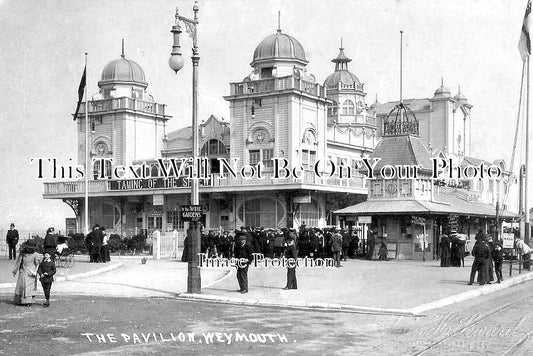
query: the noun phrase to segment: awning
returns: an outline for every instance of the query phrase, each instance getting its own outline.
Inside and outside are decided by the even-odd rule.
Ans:
[[[447,215],[453,213],[463,215],[490,217],[496,218],[496,208],[488,204],[477,202],[467,201],[451,194],[435,195],[434,201],[388,199],[367,201],[335,211],[334,214],[339,215],[359,215],[363,216],[376,215],[413,214],[428,215],[434,214],[441,215]],[[504,211],[501,216],[503,218],[514,218],[518,216],[512,212]]]

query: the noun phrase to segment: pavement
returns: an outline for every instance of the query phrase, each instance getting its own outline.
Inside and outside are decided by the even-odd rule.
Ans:
[[[222,268],[202,268],[202,294],[186,294],[187,264],[174,260],[148,260],[145,265],[141,263],[141,257],[115,258],[109,264],[90,264],[85,256],[76,256],[76,265],[69,269],[58,268],[58,283],[54,283],[53,295],[70,294],[140,297],[165,297],[208,301],[209,302],[278,307],[287,308],[325,309],[374,314],[407,315],[421,315],[425,312],[484,295],[533,279],[533,272],[522,271],[519,275],[517,264],[513,261],[512,278],[509,277],[509,261],[505,262],[503,270],[504,281],[500,284],[468,286],[468,280],[473,257],[465,258],[465,267],[452,267],[442,268],[439,261],[373,261],[354,259],[344,262],[341,268],[297,268],[298,290],[284,290],[287,269],[258,267],[249,269],[249,293],[241,294],[235,291],[238,287],[234,269]],[[0,293],[7,293],[14,288],[15,280],[11,274],[13,262],[0,258]]]

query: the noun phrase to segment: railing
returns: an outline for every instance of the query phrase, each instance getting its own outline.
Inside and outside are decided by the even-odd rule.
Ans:
[[[248,186],[281,186],[293,184],[312,184],[333,187],[365,188],[365,181],[363,177],[342,178],[342,179],[334,177],[330,178],[317,176],[313,171],[305,171],[300,173],[300,177],[291,176],[287,177],[280,173],[280,178],[273,178],[273,172],[263,172],[262,178],[254,177],[247,179],[240,175],[234,176],[224,174],[224,178],[217,174],[213,174],[211,179],[201,182],[200,187],[225,187]],[[71,181],[67,182],[52,182],[44,183],[44,195],[79,194],[84,193],[85,183],[82,181]],[[117,180],[93,180],[89,182],[89,192],[93,193],[115,191],[137,191],[144,189],[142,185],[137,186],[130,188],[113,189],[113,185],[117,184]],[[173,189],[182,187],[184,185],[173,185],[169,186],[160,185],[149,188],[151,189]],[[153,178],[159,181],[164,178]]]
[[[126,109],[159,115],[165,115],[165,105],[126,97],[122,97],[118,98],[115,98],[100,100],[89,101],[89,113],[96,113],[121,109]],[[80,114],[85,114],[85,102],[80,107]]]
[[[325,92],[324,87],[318,84],[309,82],[301,79],[296,78],[293,76],[286,76],[288,77],[273,78],[235,83],[230,83],[230,95],[239,95],[255,93],[264,93],[274,91],[296,89],[313,95],[325,97]]]
[[[326,89],[331,90],[337,90],[350,89],[354,89],[359,91],[363,91],[364,87],[364,84],[358,84],[354,82],[348,84],[340,82],[336,84],[338,85],[331,86],[327,86]]]
[[[44,194],[61,194],[76,193],[80,193],[85,191],[85,181],[69,181],[67,182],[48,182],[44,183]],[[91,193],[102,192],[108,190],[108,182],[103,180],[89,180],[89,187],[88,191]]]

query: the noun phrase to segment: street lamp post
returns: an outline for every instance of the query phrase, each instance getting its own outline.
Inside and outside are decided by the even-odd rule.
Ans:
[[[173,48],[169,62],[169,67],[177,73],[185,65],[180,51],[179,38],[181,31],[180,21],[184,24],[187,32],[191,37],[193,41],[192,56],[193,71],[192,80],[192,136],[193,141],[192,154],[192,165],[191,169],[193,169],[191,189],[191,205],[199,205],[199,200],[198,177],[194,175],[199,173],[199,169],[195,169],[198,164],[198,110],[197,105],[198,83],[198,69],[200,57],[199,56],[197,42],[197,31],[199,6],[196,1],[193,7],[194,17],[192,20],[179,15],[177,7],[175,15],[175,23],[172,28],[173,38]],[[201,239],[199,223],[191,220],[188,232],[188,270],[187,293],[201,293],[201,280],[199,264],[199,258]]]

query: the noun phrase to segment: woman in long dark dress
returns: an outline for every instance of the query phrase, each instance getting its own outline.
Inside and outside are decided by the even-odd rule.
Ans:
[[[42,258],[40,254],[36,252],[36,244],[34,240],[29,240],[22,246],[21,251],[17,259],[13,272],[13,276],[18,275],[17,283],[15,288],[14,297],[14,303],[18,305],[26,305],[28,306],[33,304],[37,290],[37,270]]]

